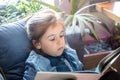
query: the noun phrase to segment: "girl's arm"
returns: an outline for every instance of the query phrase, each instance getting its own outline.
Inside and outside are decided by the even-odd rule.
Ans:
[[[34,80],[36,73],[36,72],[35,68],[31,65],[26,65],[24,74],[23,79],[24,80]]]

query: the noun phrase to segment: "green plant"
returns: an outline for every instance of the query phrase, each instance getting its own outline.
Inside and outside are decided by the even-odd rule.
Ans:
[[[21,15],[19,15],[20,13],[16,6],[11,4],[8,5],[3,9],[0,10],[0,24],[7,22],[10,22],[16,20],[16,19],[21,17]]]
[[[94,5],[99,4],[97,3],[85,6],[85,4],[89,1],[87,0],[68,0],[69,2],[70,12],[69,14],[64,12],[65,11],[61,11],[54,6],[48,4],[37,0],[38,2],[46,6],[48,6],[48,7],[58,11],[64,13],[65,20],[64,18],[65,26],[68,27],[68,26],[71,27],[79,27],[80,32],[82,37],[84,37],[85,33],[87,33],[95,39],[98,40],[99,40],[99,39],[94,27],[96,25],[100,25],[104,29],[109,32],[110,32],[108,28],[104,22],[103,22],[97,17],[90,13],[86,13],[86,12],[84,13],[83,11],[92,6],[96,6]],[[58,4],[57,5],[61,4],[61,2],[59,2],[63,0],[58,0]],[[73,28],[73,32],[74,32],[74,28]],[[87,29],[87,32],[86,31]]]
[[[4,7],[4,8],[0,10],[0,24],[2,24],[15,21],[20,19],[26,16],[34,13],[38,11],[44,7],[40,6],[42,5],[37,2],[38,1],[32,0],[19,0],[21,1],[16,4],[12,4],[8,2],[9,3],[5,6],[7,7]],[[38,0],[40,1],[42,0]]]
[[[29,0],[31,1],[27,0],[20,0],[20,4],[19,2],[18,7],[20,11],[20,12],[24,14],[24,16],[35,13],[36,12],[40,10],[41,8],[42,10],[42,7],[39,3],[38,4],[36,0]],[[42,0],[38,0],[40,1]]]

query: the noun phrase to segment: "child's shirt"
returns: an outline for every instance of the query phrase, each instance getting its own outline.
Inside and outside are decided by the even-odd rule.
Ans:
[[[23,80],[34,80],[36,73],[37,72],[41,71],[46,72],[70,72],[79,71],[83,70],[83,65],[79,60],[77,56],[76,51],[70,48],[67,48],[64,50],[62,55],[57,57],[53,57],[48,55],[42,56],[43,55],[38,55],[40,54],[35,52],[37,51],[33,50],[31,51],[29,56],[27,60],[26,61],[26,65],[24,75]]]

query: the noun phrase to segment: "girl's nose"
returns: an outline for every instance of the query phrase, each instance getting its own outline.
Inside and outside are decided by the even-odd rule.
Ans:
[[[60,45],[62,41],[60,38],[57,40],[57,44]]]
[[[64,41],[64,38],[58,38],[57,43],[58,45],[62,45]]]

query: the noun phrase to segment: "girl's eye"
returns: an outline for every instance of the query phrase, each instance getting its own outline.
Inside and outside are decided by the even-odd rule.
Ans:
[[[54,41],[56,39],[50,39],[50,41]]]
[[[60,35],[61,38],[65,36],[66,35]]]
[[[60,34],[60,38],[64,37],[65,36],[64,32]]]
[[[49,39],[50,41],[54,41],[56,39],[54,37],[50,37]]]

